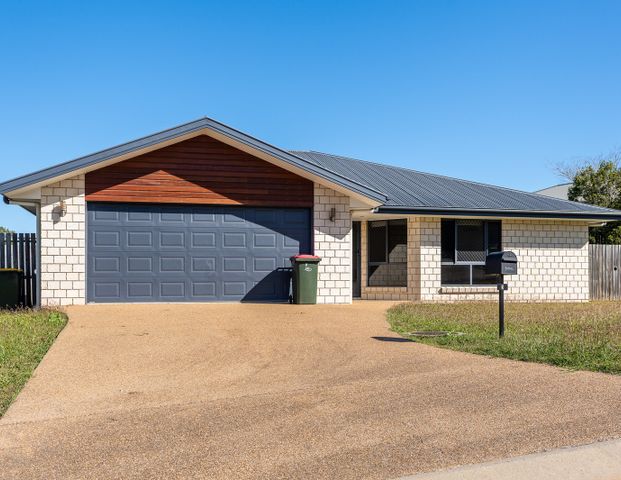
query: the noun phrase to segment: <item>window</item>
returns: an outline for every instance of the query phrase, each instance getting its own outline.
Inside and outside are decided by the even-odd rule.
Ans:
[[[368,222],[368,286],[407,286],[407,220],[389,220]]]
[[[485,274],[485,259],[488,253],[501,250],[501,221],[465,220],[453,220],[443,219],[441,227],[441,281],[443,285],[481,285],[498,283],[496,276]]]
[[[388,222],[369,222],[369,263],[376,264],[387,263],[387,242]]]

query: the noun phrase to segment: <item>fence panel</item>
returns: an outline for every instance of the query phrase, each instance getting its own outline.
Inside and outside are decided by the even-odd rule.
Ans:
[[[27,307],[31,307],[36,304],[37,294],[37,258],[36,254],[37,246],[36,235],[33,233],[0,233],[0,268],[15,268],[23,271],[22,281],[20,285],[20,305]]]
[[[590,283],[590,293],[591,299],[621,300],[621,245],[590,244],[589,249]]]

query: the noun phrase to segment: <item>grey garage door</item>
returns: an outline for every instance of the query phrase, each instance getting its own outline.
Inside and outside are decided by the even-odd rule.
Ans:
[[[88,203],[87,286],[87,299],[92,302],[238,301],[275,301],[288,299],[288,277],[289,257],[294,254],[310,252],[310,210],[294,208],[272,208]]]

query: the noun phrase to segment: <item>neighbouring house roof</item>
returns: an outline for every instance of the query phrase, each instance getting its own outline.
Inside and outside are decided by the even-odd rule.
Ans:
[[[449,214],[475,216],[502,216],[556,218],[583,218],[608,220],[621,219],[621,211],[594,206],[506,188],[417,171],[409,169],[313,151],[293,151],[295,155],[361,183],[365,183],[386,194],[388,200],[381,206],[375,209],[377,213]]]
[[[564,183],[544,188],[546,189],[539,190],[534,193],[551,197],[566,200],[570,197],[568,195],[569,189],[573,183]]]
[[[234,144],[307,174],[312,175],[340,188],[371,200],[377,213],[482,216],[501,216],[603,220],[621,220],[621,211],[598,207],[505,188],[416,171],[408,169],[312,151],[287,151],[271,145],[209,118],[201,119],[89,155],[28,174],[0,184],[0,194],[9,197],[16,192],[53,182],[77,171],[93,170],[140,154],[147,149],[153,150],[202,133],[230,141]]]

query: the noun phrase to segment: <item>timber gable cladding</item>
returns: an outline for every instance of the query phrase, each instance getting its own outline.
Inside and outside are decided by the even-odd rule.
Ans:
[[[90,172],[86,174],[86,201],[111,202],[167,203],[290,207],[313,207],[313,182],[205,135],[197,137]]]

